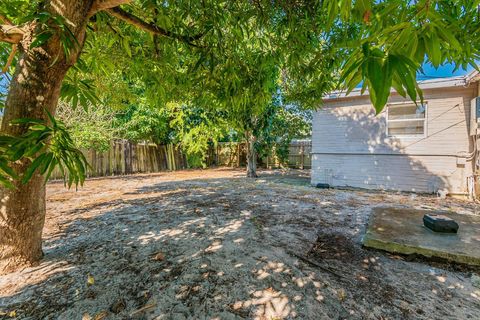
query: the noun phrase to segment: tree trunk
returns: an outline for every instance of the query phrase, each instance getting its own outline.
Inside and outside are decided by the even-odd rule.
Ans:
[[[25,133],[27,128],[23,126],[10,126],[10,121],[21,118],[47,119],[45,109],[54,114],[58,103],[62,81],[70,67],[76,62],[84,42],[87,21],[93,0],[88,1],[66,0],[56,0],[53,4],[47,3],[41,10],[64,16],[69,23],[69,27],[78,40],[79,45],[72,49],[69,57],[65,56],[58,35],[52,36],[42,47],[30,48],[31,42],[39,31],[35,22],[30,23],[22,41],[18,44],[20,55],[10,87],[6,102],[6,106],[1,128],[1,133],[5,135],[19,136]],[[41,240],[45,217],[45,186],[42,175],[35,174],[27,184],[15,183],[16,189],[0,188],[0,274],[5,274],[19,268],[36,264],[43,257]],[[15,164],[16,171],[21,175],[25,172],[30,163],[26,158]]]
[[[256,170],[257,172],[257,154],[255,146],[256,137],[254,135],[247,132],[246,136],[247,150],[247,177],[252,178],[257,178],[258,176]]]

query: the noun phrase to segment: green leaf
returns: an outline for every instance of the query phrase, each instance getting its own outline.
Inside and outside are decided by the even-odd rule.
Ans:
[[[45,173],[51,164],[53,164],[54,154],[51,152],[47,152],[46,155],[44,162],[43,160],[43,165],[39,168],[40,172],[41,175],[45,174]]]
[[[10,122],[12,124],[31,124],[35,123],[42,124],[43,122],[42,120],[29,118],[18,118],[20,119],[15,119]]]
[[[26,148],[27,148],[26,143],[25,141],[22,141],[16,145],[14,146],[16,147],[11,148],[10,153],[10,161],[12,161],[13,162],[18,160],[24,156]]]
[[[38,142],[32,146],[29,150],[26,150],[23,156],[26,157],[32,157],[36,155],[44,146],[44,144],[40,142]]]
[[[39,156],[39,157],[35,159],[27,169],[25,173],[22,178],[22,183],[25,184],[30,180],[34,173],[37,169],[42,163],[46,158],[46,154],[44,153]]]
[[[132,56],[132,54],[129,40],[128,39],[124,37],[123,39],[122,37],[122,44],[124,49],[128,56],[129,57],[131,58]]]
[[[6,174],[15,179],[19,177],[17,175],[16,173],[12,168],[8,166],[7,161],[4,159],[0,159],[0,169],[6,173]]]
[[[50,163],[48,169],[49,167],[47,174],[46,173],[44,182],[47,183],[49,179],[50,178],[53,171],[58,163],[56,159],[54,158],[53,157]]]
[[[396,73],[395,75],[392,82],[392,86],[400,96],[405,97],[406,97],[406,92],[402,85],[400,79],[399,81],[398,76]]]
[[[451,31],[447,28],[438,28],[436,29],[440,37],[446,42],[455,50],[461,51],[462,49],[462,47],[460,43],[455,37]]]
[[[0,184],[6,187],[7,188],[11,189],[15,189],[15,187],[11,181],[7,178],[1,175],[0,176]]]
[[[381,111],[385,105],[384,100],[386,103],[385,94],[385,80],[384,69],[382,66],[380,59],[376,57],[373,57],[368,60],[367,65],[367,69],[368,81],[370,85],[370,93],[372,100],[374,106],[377,113]],[[386,97],[388,100],[388,93]]]
[[[46,31],[37,35],[31,43],[30,46],[30,48],[34,48],[39,47],[46,43],[53,35],[53,33],[48,31]]]
[[[35,131],[43,131],[47,130],[47,127],[45,125],[41,124],[37,124],[37,125],[30,126],[29,129]]]
[[[442,62],[442,57],[439,39],[438,38],[436,34],[431,34],[426,43],[426,50],[429,58],[433,65],[436,67],[440,66]]]

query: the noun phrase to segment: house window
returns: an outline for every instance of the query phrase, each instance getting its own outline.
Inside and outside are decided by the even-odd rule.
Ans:
[[[407,104],[389,105],[387,111],[387,136],[424,136],[426,133],[426,104],[416,104],[418,105],[413,104]]]

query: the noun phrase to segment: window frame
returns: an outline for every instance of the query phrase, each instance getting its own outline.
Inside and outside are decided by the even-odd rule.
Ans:
[[[386,106],[386,126],[385,128],[386,132],[386,136],[390,138],[396,138],[400,139],[405,138],[409,139],[422,138],[427,138],[428,108],[428,101],[424,101],[423,104],[425,106],[425,117],[422,119],[412,119],[414,118],[408,119],[389,119],[389,106],[410,106],[416,104],[413,102],[408,102],[388,103]],[[423,120],[424,124],[423,129],[424,127],[423,133],[417,134],[407,134],[403,135],[389,134],[389,122],[399,122],[416,121],[420,121]],[[417,104],[422,104],[420,101],[416,101]]]

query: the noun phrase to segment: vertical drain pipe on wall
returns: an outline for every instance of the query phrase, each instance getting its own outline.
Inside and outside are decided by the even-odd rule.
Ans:
[[[479,166],[480,156],[479,158],[480,152],[478,145],[479,141],[478,140],[478,128],[475,133],[476,133],[473,137],[474,149],[473,160],[472,158],[473,164],[473,174],[471,184],[469,187],[469,193],[471,188],[472,195],[472,199],[475,201],[477,198],[478,180],[479,176],[479,172],[480,164]],[[479,97],[480,95],[480,84],[477,80],[476,86],[477,84],[477,97]],[[477,119],[476,123],[478,127],[478,120],[480,119]],[[470,112],[472,112],[472,108],[470,108]],[[470,117],[472,117],[472,114],[470,114]],[[470,84],[470,81],[467,83]]]
[[[476,193],[478,174],[479,167],[477,162],[479,158],[478,155],[479,155],[479,151],[477,145],[478,141],[477,139],[477,135],[471,135],[468,137],[471,137],[473,145],[473,150],[466,158],[466,163],[470,162],[472,167],[472,175],[468,176],[467,179],[467,190],[469,199],[475,200],[477,197]]]
[[[480,142],[478,139],[478,135],[477,135],[472,136],[472,137],[474,145],[474,153],[472,158],[473,166],[473,173],[470,180],[468,185],[469,189],[468,190],[471,197],[471,199],[475,200],[477,199],[477,195],[480,191],[479,189],[478,191],[479,185],[479,181],[478,181],[480,174],[479,176],[480,166],[479,162],[480,160],[480,151],[478,147],[478,143]]]
[[[476,125],[476,131],[474,135],[471,136],[472,128],[470,127],[470,136],[473,141],[473,150],[471,156],[467,157],[467,161],[472,161],[472,175],[467,178],[467,188],[468,194],[470,199],[476,201],[477,197],[478,181],[480,169],[480,152],[478,144],[478,122],[480,119],[476,119],[477,121],[472,121],[472,111],[476,113],[476,110],[472,110],[474,106],[470,106],[469,110],[470,110],[469,118],[470,126],[471,126]],[[480,98],[480,83],[478,82],[479,74],[478,71],[474,76],[465,78],[465,88],[469,87],[472,82],[476,80],[476,84],[477,88],[476,92],[476,96]]]

